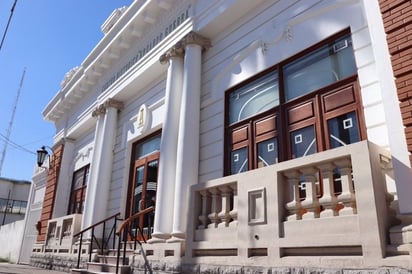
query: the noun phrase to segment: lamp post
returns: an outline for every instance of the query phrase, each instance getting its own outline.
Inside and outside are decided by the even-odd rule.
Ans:
[[[38,167],[42,167],[43,163],[44,163],[45,159],[49,154],[47,150],[46,151],[46,146],[42,146],[41,149],[37,150],[37,161]]]

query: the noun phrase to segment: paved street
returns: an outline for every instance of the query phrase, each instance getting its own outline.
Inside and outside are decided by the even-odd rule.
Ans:
[[[18,274],[48,274],[59,273],[63,274],[63,273],[67,274],[67,272],[63,272],[51,270],[48,270],[27,265],[23,265],[4,263],[0,263],[0,274],[6,274],[4,273],[11,274],[9,273]]]

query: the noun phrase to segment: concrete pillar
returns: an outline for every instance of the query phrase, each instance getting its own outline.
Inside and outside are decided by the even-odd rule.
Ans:
[[[173,230],[172,234],[173,238],[169,242],[181,241],[185,240],[188,215],[189,194],[190,186],[197,183],[198,177],[199,145],[200,102],[201,72],[201,67],[202,61],[201,59],[202,51],[210,47],[210,41],[196,33],[191,32],[182,39],[181,43],[185,49],[183,88],[181,108],[180,111],[179,132],[177,148],[176,183],[174,195],[173,220]]]
[[[107,204],[111,179],[113,156],[113,152],[115,141],[117,121],[117,114],[119,109],[123,108],[123,104],[120,102],[109,98],[107,101],[97,107],[92,115],[97,118],[93,155],[90,170],[90,175],[86,193],[85,207],[84,208],[82,223],[82,229],[90,226],[107,217],[106,214]]]
[[[412,173],[402,116],[399,105],[399,101],[394,77],[392,69],[391,57],[388,47],[384,26],[378,1],[371,1],[363,0],[362,3],[364,7],[364,13],[368,23],[370,38],[373,42],[373,50],[375,59],[376,77],[380,80],[382,101],[385,111],[386,126],[388,131],[389,147],[391,152],[394,176],[394,180],[396,185],[396,191],[398,196],[399,208],[401,214],[412,214],[412,204],[410,200],[412,196],[412,180],[411,182]],[[354,39],[354,46],[356,47],[356,40]],[[388,188],[389,192],[395,191]]]
[[[162,136],[160,146],[160,152],[161,154],[159,162],[158,181],[156,203],[156,210],[154,224],[154,231],[152,235],[151,243],[156,242],[163,242],[170,237],[172,231],[173,217],[173,204],[175,185],[176,159],[177,155],[177,145],[179,122],[179,117],[181,102],[183,75],[183,49],[177,45],[172,48],[160,57],[161,64],[169,64],[167,78],[165,96],[165,103],[166,109],[163,123]]]
[[[74,141],[71,139],[65,138],[61,141],[64,145],[64,148],[61,163],[60,170],[60,174],[58,178],[57,189],[56,194],[55,201],[67,201],[66,203],[56,202],[54,206],[52,218],[60,217],[66,215],[67,213],[69,198],[72,182],[70,179],[73,171],[70,169],[71,165],[70,164],[73,158],[74,148]]]

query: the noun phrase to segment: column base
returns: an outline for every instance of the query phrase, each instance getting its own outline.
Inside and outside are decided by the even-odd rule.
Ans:
[[[168,243],[185,242],[186,236],[187,235],[183,232],[174,232],[170,235],[172,236],[171,239],[167,240]]]
[[[169,234],[157,232],[156,234],[156,232],[152,234],[152,238],[147,241],[147,242],[152,244],[153,243],[165,243],[167,239],[170,239],[171,237],[171,235]]]
[[[183,238],[172,236],[173,237],[168,240],[167,239],[167,243],[180,243],[185,242],[185,238]]]

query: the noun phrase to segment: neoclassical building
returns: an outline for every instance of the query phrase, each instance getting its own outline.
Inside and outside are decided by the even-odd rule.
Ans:
[[[103,38],[80,64],[65,75],[60,88],[44,109],[44,118],[55,125],[56,131],[47,168],[47,181],[36,243],[33,248],[32,264],[50,267],[85,268],[109,271],[108,265],[117,265],[117,270],[139,273],[150,270],[159,273],[259,273],[289,272],[295,269],[345,269],[412,268],[412,215],[411,132],[412,30],[410,1],[372,0],[274,1],[136,0],[130,6],[115,10],[102,26]],[[110,263],[108,257],[115,257],[122,250],[120,262]]]

